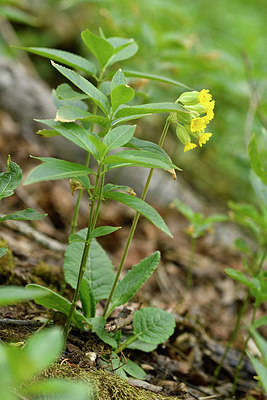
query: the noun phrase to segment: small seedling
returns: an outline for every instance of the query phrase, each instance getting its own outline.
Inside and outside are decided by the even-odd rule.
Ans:
[[[176,199],[171,203],[170,208],[174,207],[191,223],[185,231],[185,232],[190,238],[190,251],[188,272],[186,282],[186,290],[189,290],[192,284],[192,280],[194,261],[195,254],[196,242],[198,238],[203,236],[207,233],[212,231],[214,223],[228,221],[228,216],[221,214],[216,214],[206,217],[201,213],[195,212],[186,204],[177,199]]]

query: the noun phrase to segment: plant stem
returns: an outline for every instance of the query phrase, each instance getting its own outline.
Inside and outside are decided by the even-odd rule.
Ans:
[[[186,291],[189,291],[190,287],[191,289],[192,282],[193,270],[195,253],[196,243],[196,238],[191,236],[190,248],[189,265],[187,277],[186,284]]]
[[[109,307],[116,287],[122,271],[132,240],[140,216],[140,212],[136,212],[136,213],[131,226],[126,243],[122,257],[115,279],[111,290],[104,309],[103,316],[107,318],[112,310],[110,312]],[[170,115],[166,120],[159,142],[158,146],[162,147],[168,131],[171,121]],[[140,200],[145,200],[152,177],[155,168],[151,168]]]
[[[72,221],[71,226],[71,234],[74,234],[77,226],[77,222],[80,205],[81,200],[83,192],[83,189],[80,189],[78,195],[76,203]],[[99,89],[101,83],[103,78],[104,71],[100,71],[99,78],[97,82],[97,89]],[[63,278],[60,290],[60,294],[62,295],[64,291],[66,286],[66,282],[64,278],[63,276]],[[84,165],[89,167],[90,160],[90,156],[91,156],[90,152],[87,152],[86,160]],[[95,103],[93,106],[92,112],[93,116],[97,114],[97,106]],[[94,128],[95,124],[93,121],[91,128],[91,131],[94,132]]]
[[[249,301],[249,294],[247,294],[247,295],[238,314],[235,324],[234,329],[228,342],[223,355],[221,359],[219,364],[215,370],[213,380],[213,386],[214,386],[218,378],[221,369],[229,351],[232,346],[234,340],[236,336],[238,331],[245,312]]]
[[[71,228],[71,234],[75,233],[75,230],[77,225],[77,221],[79,210],[81,199],[83,191],[84,190],[80,189],[78,195],[75,207],[72,223]],[[104,72],[102,69],[99,74],[99,79],[98,77],[96,88],[99,89],[103,79]],[[87,155],[86,160],[84,165],[87,166],[89,166],[90,158],[90,152],[88,152]],[[95,115],[97,114],[97,105],[94,103],[92,111],[92,114]],[[94,132],[95,122],[93,122],[91,126],[91,131]]]
[[[83,189],[80,189],[78,195],[76,203],[73,217],[72,221],[71,230],[71,234],[74,234],[77,226],[77,221],[79,210],[81,200],[83,192]],[[89,166],[90,158],[90,154],[88,151],[85,163],[85,166]],[[93,123],[92,126],[93,128]]]
[[[248,330],[248,335],[245,342],[241,357],[240,358],[237,366],[235,372],[234,382],[233,386],[232,395],[234,398],[236,390],[238,381],[239,374],[242,366],[243,360],[245,356],[248,343],[249,340],[251,336],[251,334]],[[259,306],[254,306],[253,314],[251,324],[253,325],[254,322],[256,317],[256,313],[258,309]]]
[[[265,249],[260,260],[258,267],[256,271],[255,276],[257,276],[260,272],[262,268],[264,260],[265,260],[267,254],[267,250]]]
[[[96,223],[100,207],[102,193],[103,189],[104,181],[103,165],[100,162],[98,169],[92,199],[91,209],[89,219],[87,233],[83,252],[81,262],[76,286],[71,306],[68,316],[67,321],[64,328],[64,335],[65,345],[67,338],[72,318],[74,312],[76,307],[79,294],[79,291],[83,276],[86,268],[86,264],[91,244],[90,234],[94,228]],[[101,176],[100,192],[101,193],[97,194],[100,177]],[[98,197],[98,201],[96,206],[96,210],[94,212],[96,200]]]
[[[114,351],[117,354],[121,352],[129,345],[134,342],[138,339],[138,335],[134,335],[132,336],[128,339],[120,346]]]

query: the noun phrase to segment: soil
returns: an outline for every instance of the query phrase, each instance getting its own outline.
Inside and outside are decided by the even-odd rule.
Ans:
[[[85,376],[98,387],[98,398],[123,399],[169,398],[174,399],[196,399],[217,398],[230,399],[235,371],[246,337],[246,330],[242,328],[229,352],[215,386],[211,388],[215,369],[221,358],[232,332],[238,312],[246,295],[246,290],[229,279],[223,270],[227,267],[242,269],[241,256],[236,253],[233,247],[219,239],[228,235],[230,225],[220,224],[214,233],[198,240],[194,264],[192,288],[186,291],[186,286],[190,249],[190,239],[184,232],[188,222],[176,211],[167,207],[158,210],[165,220],[174,238],[169,238],[144,219],[140,221],[126,262],[125,271],[155,250],[161,251],[161,262],[155,273],[136,295],[130,305],[135,309],[147,306],[159,307],[172,313],[176,320],[175,334],[150,354],[135,350],[125,351],[124,356],[136,361],[147,372],[148,390],[140,387],[140,382],[125,381],[113,373],[109,373],[101,368],[101,358],[110,354],[110,349],[91,333],[72,330],[69,337],[66,350],[56,368],[45,372],[53,376]],[[32,227],[31,233],[27,233],[22,224],[1,224],[0,239],[6,241],[10,251],[0,262],[0,285],[24,285],[28,283],[42,284],[56,291],[60,290],[63,274],[63,255],[69,232],[75,196],[71,195],[67,182],[54,181],[18,188],[14,196],[1,201],[1,213],[7,213],[29,207],[48,214],[47,218],[27,225]],[[48,311],[32,302],[0,308],[0,339],[5,342],[22,341],[42,325],[44,319],[50,318],[53,323],[62,324],[61,315],[51,310]],[[28,154],[43,155],[42,148],[37,142],[31,143],[21,137],[18,127],[4,114],[0,114],[0,128],[1,170],[5,170],[5,164],[8,153],[21,167],[25,176],[35,163]],[[132,211],[120,205],[109,203],[102,206],[99,224],[124,226],[106,238],[101,238],[100,242],[107,252],[114,265],[118,266],[133,216]],[[254,378],[255,372],[249,360],[245,359],[239,378],[236,399],[265,399]],[[79,228],[85,228],[89,210],[89,201],[84,197],[78,222]],[[246,323],[251,320],[253,304],[251,300],[245,318]],[[64,295],[71,299],[72,291],[67,287]],[[266,305],[259,310],[258,317],[266,313]],[[92,361],[87,353],[96,353],[96,358]],[[249,351],[255,354],[255,348],[249,343]],[[44,240],[33,232],[42,232]],[[112,318],[116,318],[121,309],[112,314]],[[104,304],[100,304],[98,312],[102,311]]]

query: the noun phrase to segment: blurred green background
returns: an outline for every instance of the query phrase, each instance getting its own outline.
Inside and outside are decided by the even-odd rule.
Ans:
[[[253,200],[253,194],[249,180],[249,165],[247,153],[247,144],[252,132],[260,133],[266,126],[266,53],[266,2],[262,0],[212,0],[183,1],[179,0],[104,0],[100,1],[72,0],[53,0],[39,1],[35,0],[7,1],[1,0],[0,5],[0,20],[1,24],[0,55],[7,55],[11,57],[26,57],[8,46],[13,43],[25,46],[51,47],[70,51],[88,57],[86,49],[80,39],[80,32],[87,28],[97,34],[100,26],[103,30],[106,36],[118,36],[135,39],[139,46],[138,54],[123,64],[124,68],[153,73],[178,80],[196,90],[209,89],[216,102],[214,119],[209,130],[214,134],[207,145],[183,154],[183,146],[175,140],[175,135],[166,143],[171,155],[184,170],[183,175],[187,181],[207,198],[215,201],[232,199],[242,201]],[[138,80],[135,84],[135,89],[142,90],[149,96],[149,101],[175,101],[183,91],[177,87]],[[53,87],[59,78],[48,61],[37,56],[30,56],[41,76]],[[144,129],[149,129],[152,135],[149,139],[158,138],[164,121],[156,115],[152,123],[144,121]]]

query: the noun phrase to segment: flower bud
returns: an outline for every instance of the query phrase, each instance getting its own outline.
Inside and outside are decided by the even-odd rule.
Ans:
[[[194,113],[188,112],[179,111],[176,113],[177,117],[178,122],[177,120],[177,122],[185,123],[186,124],[190,124],[192,119],[196,117],[192,114]]]
[[[191,141],[190,136],[187,131],[185,127],[183,125],[179,124],[178,123],[176,130],[176,134],[179,140],[185,145],[189,142]]]
[[[199,103],[198,104],[187,106],[187,108],[191,111],[197,112],[199,115],[207,113],[206,112],[206,108],[202,105]]]
[[[189,92],[185,92],[179,97],[178,101],[179,101],[186,106],[198,104],[199,102],[199,92],[197,91],[193,91]]]

